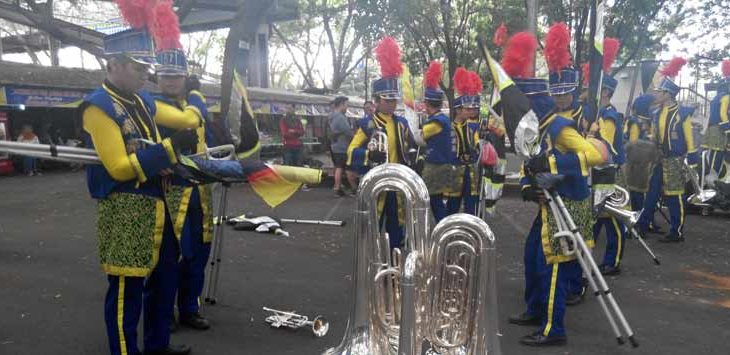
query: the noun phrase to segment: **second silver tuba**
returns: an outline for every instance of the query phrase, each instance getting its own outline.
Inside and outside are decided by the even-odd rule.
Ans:
[[[431,212],[428,192],[424,182],[414,171],[404,165],[387,163],[371,169],[363,178],[359,186],[355,214],[355,246],[353,303],[344,337],[339,345],[324,352],[325,355],[421,355],[425,345],[429,354],[501,354],[497,337],[496,260],[493,234],[486,223],[474,216],[459,214],[445,219],[431,231]],[[379,230],[377,211],[378,196],[384,191],[396,191],[402,194],[405,206],[404,249],[391,252],[387,235]]]

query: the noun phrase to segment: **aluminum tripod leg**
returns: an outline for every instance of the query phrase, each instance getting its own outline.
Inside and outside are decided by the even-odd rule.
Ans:
[[[659,260],[653,252],[645,242],[644,240],[636,230],[634,227],[630,227],[629,230],[650,256],[653,260],[656,265],[660,265],[660,261]]]
[[[608,308],[603,293],[600,292],[593,276],[593,272],[584,259],[583,248],[574,251],[575,254],[581,268],[586,276],[585,276],[604,313],[617,340],[620,345],[625,344],[621,333],[612,314]],[[561,215],[558,207],[554,199],[550,198],[548,202],[551,211],[555,217],[558,226],[558,230],[563,231],[570,231],[570,240],[573,244],[573,249],[580,243],[576,239],[581,238],[582,243],[582,238],[579,233],[576,233],[576,230],[571,230],[570,228],[563,219],[558,217]],[[549,196],[546,191],[544,191],[545,196]]]
[[[213,246],[209,263],[210,266],[208,270],[207,283],[206,291],[204,301],[212,305],[217,303],[216,297],[217,285],[219,280],[224,233],[226,216],[227,198],[228,189],[230,185],[224,182],[221,186],[221,194],[218,206],[217,213],[214,217],[214,224],[215,228],[214,235]]]
[[[591,272],[595,275],[595,277],[598,282],[599,290],[606,298],[611,308],[617,317],[625,333],[633,347],[639,347],[634,337],[634,334],[624,315],[616,301],[592,256],[590,248],[588,248],[578,230],[570,214],[564,204],[561,197],[556,193],[548,195],[548,191],[544,191],[557,205],[569,228],[575,236],[575,240],[583,253]]]

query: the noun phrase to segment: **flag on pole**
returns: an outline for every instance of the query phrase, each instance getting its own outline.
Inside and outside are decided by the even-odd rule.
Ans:
[[[590,28],[591,36],[593,40],[593,45],[590,50],[589,59],[589,67],[588,96],[587,101],[588,107],[586,118],[590,124],[597,119],[599,103],[601,92],[601,85],[603,77],[603,54],[604,32],[603,19],[605,8],[605,1],[601,0],[597,0],[591,3]]]
[[[511,149],[523,158],[529,158],[530,154],[539,143],[539,123],[537,117],[531,110],[530,103],[528,99],[516,85],[499,63],[490,55],[483,41],[479,39],[479,46],[481,53],[484,57],[492,77],[495,86],[495,90],[499,93],[499,100],[502,110],[502,115],[506,132],[511,143]]]

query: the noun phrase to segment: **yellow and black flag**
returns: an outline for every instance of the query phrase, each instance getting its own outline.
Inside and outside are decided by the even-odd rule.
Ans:
[[[536,115],[532,112],[529,100],[515,84],[514,82],[502,67],[489,53],[483,41],[479,39],[479,48],[489,68],[495,87],[495,92],[499,92],[499,101],[504,121],[504,126],[512,148],[511,149],[524,159],[529,158],[530,154],[538,143],[539,131],[539,122]]]

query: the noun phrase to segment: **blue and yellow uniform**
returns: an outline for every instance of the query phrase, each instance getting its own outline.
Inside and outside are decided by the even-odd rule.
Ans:
[[[612,169],[607,173],[615,175],[609,178],[611,184],[616,184],[615,174],[621,167],[625,161],[625,157],[623,141],[623,120],[621,114],[616,110],[614,106],[609,104],[599,110],[599,115],[598,122],[600,138],[607,143],[611,150],[615,169]],[[626,230],[622,223],[615,217],[611,215],[605,214],[598,217],[593,227],[593,235],[596,240],[601,230],[605,228],[606,234],[606,248],[602,265],[605,267],[611,267],[615,268],[619,267],[623,253],[626,235]],[[594,188],[600,188],[601,181],[594,181]]]
[[[375,114],[364,118],[357,123],[358,128],[350,143],[347,152],[348,164],[359,171],[367,171],[372,165],[368,158],[369,153],[367,146],[373,133],[377,130],[381,130],[386,133],[388,150],[388,163],[408,164],[408,151],[413,145],[413,139],[406,120],[403,116],[385,114],[377,111]],[[382,212],[380,223],[384,225],[390,239],[391,248],[397,247],[401,245],[403,237],[402,221],[404,217],[402,211],[399,207],[402,203],[395,192],[386,192],[384,197],[380,197],[378,207]]]
[[[707,129],[702,147],[709,150],[706,163],[716,174],[720,180],[727,175],[727,167],[725,163],[728,140],[728,134],[730,134],[730,121],[729,117],[730,111],[730,93],[728,87],[727,77],[719,85],[717,94],[710,103],[710,115]]]
[[[456,191],[444,194],[448,197],[446,207],[448,216],[459,212],[463,201],[464,207],[464,213],[476,215],[476,210],[479,198],[479,167],[477,163],[478,155],[479,127],[479,122],[475,120],[470,120],[462,123],[452,122],[452,130],[456,137],[454,150],[456,159],[455,162],[458,166],[460,171],[463,171],[457,181],[461,181],[461,189]]]
[[[431,205],[436,222],[451,214],[459,212],[462,199],[465,198],[465,213],[475,214],[478,199],[476,159],[476,144],[479,138],[478,131],[473,124],[468,122],[456,123],[444,114],[440,112],[428,118],[422,129],[422,135],[427,144],[424,167],[422,175],[431,195]],[[448,197],[447,205],[443,203],[444,197]]]
[[[550,173],[565,176],[554,189],[563,199],[566,206],[589,246],[593,245],[590,232],[591,218],[588,179],[589,168],[603,162],[601,155],[595,147],[579,134],[573,120],[551,113],[555,105],[550,97],[541,95],[547,92],[547,86],[543,89],[538,79],[522,79],[526,82],[515,81],[522,91],[526,93],[530,99],[533,110],[540,117],[544,117],[540,124],[541,144],[543,151],[547,153]],[[564,317],[566,299],[574,273],[576,261],[574,255],[564,255],[553,235],[558,231],[555,220],[547,204],[541,202],[539,212],[527,237],[524,256],[525,270],[525,301],[528,307],[524,315],[541,321],[541,334],[546,337],[565,337]],[[523,189],[533,188],[533,177],[523,176],[520,181]]]
[[[652,173],[649,187],[644,204],[644,211],[637,225],[640,232],[645,233],[654,214],[658,200],[662,195],[670,213],[670,233],[668,239],[683,239],[684,211],[685,170],[684,165],[685,156],[691,168],[697,161],[697,153],[694,143],[691,121],[691,110],[682,108],[675,102],[670,102],[662,107],[657,113],[653,121],[654,134],[652,140],[659,145],[662,158],[660,163],[656,165]]]
[[[100,263],[108,278],[109,284],[104,305],[106,326],[111,354],[140,354],[137,343],[137,325],[144,306],[144,344],[146,352],[166,349],[169,344],[169,326],[173,313],[179,249],[165,201],[165,187],[170,181],[165,171],[178,162],[170,138],[163,139],[155,123],[159,114],[152,97],[145,92],[127,93],[114,86],[109,80],[101,86],[85,97],[80,108],[83,124],[85,143],[96,151],[103,165],[87,165],[87,183],[91,196],[98,201],[97,231],[99,242]],[[134,61],[148,65],[154,63],[152,40],[146,33],[130,30],[105,37],[105,51],[109,55],[122,55]],[[166,117],[173,121],[181,117]],[[140,138],[152,143],[141,143]]]
[[[196,185],[180,178],[175,177],[168,189],[167,200],[176,236],[180,243],[182,256],[179,263],[179,278],[177,300],[179,314],[182,316],[198,313],[199,309],[199,300],[204,284],[204,272],[211,248],[213,221],[212,212],[212,194],[210,185]],[[194,91],[189,94],[187,99],[176,100],[165,96],[156,96],[155,101],[158,109],[182,114],[185,110],[194,110],[200,113],[200,117],[204,118],[207,110],[203,96],[198,91]],[[207,146],[204,120],[200,120],[196,119],[179,122],[172,125],[168,123],[158,122],[163,136],[169,136],[177,130],[184,128],[192,128],[197,131],[198,143],[194,151],[181,152],[187,155],[201,153],[205,153]]]
[[[645,195],[648,190],[650,175],[653,170],[651,158],[646,156],[647,154],[638,153],[634,160],[628,154],[629,145],[636,145],[641,141],[648,142],[651,138],[651,116],[653,115],[651,108],[654,98],[651,94],[645,94],[636,98],[632,104],[632,109],[633,113],[626,121],[624,132],[624,139],[627,153],[626,160],[623,171],[626,183],[626,187],[629,192],[631,208],[632,211],[639,211],[643,208],[644,204]],[[652,225],[655,225],[652,220]]]

